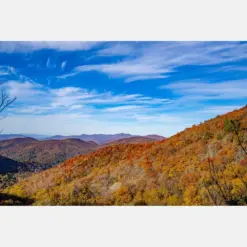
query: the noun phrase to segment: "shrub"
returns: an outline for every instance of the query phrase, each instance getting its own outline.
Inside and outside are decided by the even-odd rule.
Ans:
[[[130,203],[132,200],[132,195],[130,193],[128,188],[124,186],[122,186],[119,190],[114,193],[115,204],[116,203],[118,205],[124,205]]]
[[[202,139],[207,141],[208,140],[212,138],[213,136],[213,134],[212,133],[207,131],[206,133],[205,131],[202,137]]]
[[[230,131],[231,133],[234,129],[233,130],[233,125],[231,121],[229,119],[225,119],[224,122],[224,131],[229,133]]]
[[[167,201],[167,205],[171,206],[170,205],[176,206],[177,205],[181,205],[181,201],[177,195],[172,195],[168,197]]]
[[[222,140],[223,139],[223,135],[221,133],[217,133],[216,136],[217,141],[218,140]]]

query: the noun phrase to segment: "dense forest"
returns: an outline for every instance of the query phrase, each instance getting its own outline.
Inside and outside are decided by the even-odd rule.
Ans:
[[[33,205],[247,205],[247,107],[240,109],[193,126],[169,138],[159,141],[147,143],[110,145],[99,149],[94,152],[69,159],[57,166],[30,176],[0,191],[2,193],[20,198],[29,198]],[[8,203],[11,204],[11,198]]]

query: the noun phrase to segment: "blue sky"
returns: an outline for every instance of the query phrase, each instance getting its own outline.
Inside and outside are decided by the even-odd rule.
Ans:
[[[242,42],[0,42],[0,80],[5,82],[1,86],[8,92],[11,97],[17,97],[16,101],[3,113],[6,118],[1,121],[0,125],[4,133],[61,134],[66,135],[88,133],[106,133],[157,134],[169,136],[188,127],[213,117],[244,106],[247,98],[247,42]]]

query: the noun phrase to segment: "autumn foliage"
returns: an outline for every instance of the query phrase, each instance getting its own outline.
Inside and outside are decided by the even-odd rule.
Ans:
[[[247,107],[240,109],[193,126],[165,140],[154,142],[138,144],[123,144],[108,146],[91,153],[72,158],[57,166],[34,175],[14,185],[7,188],[4,192],[12,195],[25,196],[34,200],[34,205],[247,205],[247,156],[245,152],[247,148],[247,118],[246,113]]]

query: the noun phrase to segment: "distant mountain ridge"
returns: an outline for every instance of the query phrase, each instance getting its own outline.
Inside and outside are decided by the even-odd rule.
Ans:
[[[71,138],[77,138],[86,141],[92,141],[98,144],[104,144],[113,141],[118,140],[124,138],[132,137],[132,135],[128,134],[121,133],[119,134],[109,134],[111,135],[105,134],[94,134],[90,135],[86,134],[79,135],[65,136],[59,135],[48,138],[46,139],[52,140],[50,139],[57,140],[61,140]]]
[[[165,137],[157,135],[149,135],[143,136],[137,135],[133,135],[126,133],[119,133],[115,134],[90,134],[72,135],[68,136],[60,135],[50,136],[30,134],[31,135],[19,134],[1,134],[0,137],[0,141],[12,139],[17,138],[34,138],[38,140],[54,140],[75,139],[79,139],[88,142],[93,142],[99,144],[99,145],[104,144],[126,138],[133,137],[143,137],[150,138],[156,140],[161,140],[165,139]]]
[[[24,135],[14,134],[1,134],[0,137],[0,141],[12,139],[19,138],[25,138],[25,136]]]
[[[161,141],[162,140],[167,139],[165,137],[158,135],[148,135],[144,136],[144,137],[152,139]]]
[[[30,134],[0,134],[0,141],[12,139],[17,138],[34,138],[38,140],[42,140],[47,138],[50,136],[46,135]]]
[[[146,135],[148,136],[133,135],[125,133],[121,133],[117,134],[94,134],[90,135],[84,134],[80,135],[64,136],[60,135],[54,136],[47,138],[48,139],[60,140],[70,138],[78,138],[85,141],[92,141],[101,145],[101,144],[105,144],[108,143],[122,139],[133,137],[143,137],[150,138],[156,140],[160,140],[165,139],[165,137],[156,135]]]

